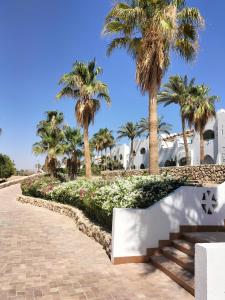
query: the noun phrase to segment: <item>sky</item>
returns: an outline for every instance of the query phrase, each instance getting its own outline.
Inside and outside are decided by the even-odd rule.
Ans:
[[[0,152],[9,155],[15,162],[17,169],[34,169],[35,164],[43,159],[32,154],[32,144],[39,140],[36,134],[36,124],[44,118],[44,112],[51,110],[58,110],[64,113],[66,123],[72,126],[76,126],[74,115],[74,101],[70,99],[56,100],[56,95],[59,90],[58,81],[63,74],[70,71],[72,65],[76,60],[87,61],[96,58],[97,64],[103,68],[104,72],[100,79],[108,84],[112,103],[109,108],[102,102],[101,111],[97,114],[94,126],[90,126],[90,136],[100,128],[106,127],[116,132],[119,126],[129,121],[139,121],[141,117],[146,117],[148,98],[140,93],[135,82],[135,63],[123,50],[118,50],[110,57],[106,57],[106,49],[109,39],[102,36],[101,32],[106,14],[112,6],[113,0],[0,0],[0,127],[3,131],[0,137]],[[212,94],[220,96],[220,101],[217,105],[217,109],[225,107],[225,1],[217,0],[211,1],[195,0],[188,0],[187,5],[198,7],[205,18],[206,24],[205,30],[200,32],[200,49],[198,57],[194,63],[186,64],[176,54],[172,55],[171,65],[163,80],[165,83],[169,76],[177,74],[183,75],[187,74],[190,78],[195,77],[198,83],[204,83],[210,86]],[[173,125],[173,132],[178,132],[181,128],[178,106],[173,105],[166,108],[159,106],[159,114],[164,116],[165,121]]]

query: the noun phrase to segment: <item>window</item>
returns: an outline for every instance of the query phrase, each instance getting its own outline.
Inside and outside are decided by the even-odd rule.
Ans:
[[[140,165],[140,169],[145,169],[145,165],[143,163]]]
[[[204,158],[204,159],[203,163],[206,164],[214,164],[214,160],[210,155],[206,155]]]
[[[166,167],[172,166],[176,166],[176,161],[172,159],[170,160],[166,160],[165,164],[163,165]]]
[[[187,162],[185,157],[184,157],[180,159],[179,164],[180,166],[184,166],[187,165]]]
[[[114,156],[114,161],[116,161],[116,156]]]
[[[133,152],[133,156],[136,156],[136,152],[134,150]]]
[[[120,160],[123,160],[123,157],[121,153],[120,156]]]
[[[140,154],[144,155],[146,152],[145,148],[141,148],[140,153]]]
[[[215,135],[213,130],[206,130],[203,134],[203,138],[206,142],[207,141],[215,139]]]

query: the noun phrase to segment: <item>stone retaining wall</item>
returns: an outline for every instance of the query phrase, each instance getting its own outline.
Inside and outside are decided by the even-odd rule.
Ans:
[[[225,181],[225,165],[202,165],[200,166],[193,166],[171,167],[164,167],[160,169],[160,173],[163,174],[167,174],[172,176],[176,178],[186,178],[190,181],[196,181],[200,183],[209,182],[215,183],[219,184]],[[122,176],[143,175],[148,173],[148,170],[129,170],[127,171],[103,171],[102,174],[103,178],[109,179],[113,178],[117,176]]]
[[[93,223],[86,217],[82,211],[74,207],[62,204],[57,202],[30,197],[22,195],[19,195],[17,198],[18,201],[22,203],[28,203],[39,207],[43,207],[66,216],[70,217],[77,225],[78,229],[88,236],[92,238],[101,245],[102,245],[108,256],[110,257],[111,253],[111,234],[107,232],[101,227]]]

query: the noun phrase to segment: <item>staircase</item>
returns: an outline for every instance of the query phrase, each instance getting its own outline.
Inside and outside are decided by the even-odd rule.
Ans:
[[[150,260],[153,265],[162,271],[177,283],[184,288],[190,293],[194,295],[195,291],[194,286],[194,265],[195,247],[195,243],[225,242],[225,226],[180,226],[180,233],[170,234],[170,240],[166,241],[159,241],[159,249],[153,252],[155,253],[150,255]]]

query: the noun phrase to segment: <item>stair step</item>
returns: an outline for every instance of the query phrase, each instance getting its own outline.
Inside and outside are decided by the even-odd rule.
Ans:
[[[182,233],[182,238],[192,243],[203,243],[220,242],[225,242],[225,232],[191,232],[185,232],[187,233]]]
[[[225,232],[225,226],[219,225],[181,225],[180,227],[180,231],[181,233],[196,232]]]
[[[185,270],[180,266],[163,255],[153,255],[155,256],[151,256],[150,260],[154,266],[158,268],[162,271],[173,280],[193,295],[194,295],[194,275],[190,272],[186,270]]]
[[[195,248],[194,244],[187,241],[185,240],[179,239],[177,240],[173,240],[172,243],[175,248],[191,256],[194,256],[195,252]]]
[[[176,263],[183,268],[189,271],[190,272],[194,273],[194,258],[183,252],[173,247],[165,247],[161,249],[161,250],[164,255],[165,256],[171,260]]]

